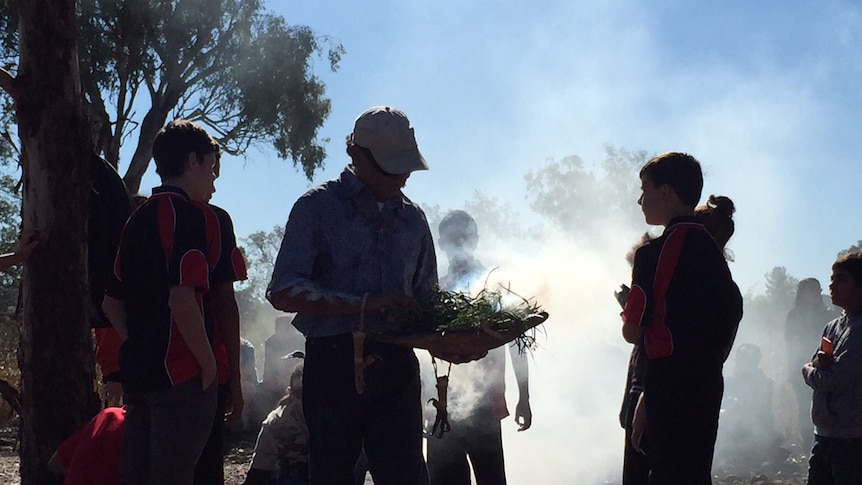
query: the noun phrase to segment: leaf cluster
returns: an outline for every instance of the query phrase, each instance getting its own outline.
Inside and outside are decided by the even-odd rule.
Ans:
[[[405,315],[391,315],[388,319],[397,321],[415,333],[476,331],[496,332],[520,328],[529,318],[542,313],[542,308],[537,304],[514,294],[509,288],[501,286],[493,290],[484,288],[474,296],[463,292],[453,292],[435,288],[428,302],[415,311]],[[536,328],[532,327],[515,339],[515,343],[520,350],[534,349]],[[509,295],[517,296],[519,304],[503,303]]]
[[[640,215],[636,203],[639,192],[639,170],[647,161],[646,151],[633,152],[608,145],[605,149],[605,159],[596,165],[588,164],[576,154],[557,161],[551,160],[545,166],[528,172],[525,177],[531,208],[558,226],[578,234],[591,234],[610,219],[616,219],[623,223],[632,225],[640,223]]]
[[[331,111],[330,102],[324,95],[325,85],[311,70],[315,58],[322,58],[334,72],[345,50],[340,43],[314,33],[309,27],[289,25],[284,18],[268,12],[261,0],[79,0],[76,6],[79,20],[78,45],[81,81],[99,154],[119,168],[120,147],[137,132],[137,145],[124,178],[131,193],[136,193],[150,159],[152,139],[168,118],[188,118],[206,126],[229,154],[242,155],[252,144],[269,143],[281,158],[291,158],[309,180],[325,158],[324,144],[329,140],[318,140],[318,129]],[[0,40],[0,62],[13,71],[19,51],[15,2],[0,4],[0,23],[4,28]]]

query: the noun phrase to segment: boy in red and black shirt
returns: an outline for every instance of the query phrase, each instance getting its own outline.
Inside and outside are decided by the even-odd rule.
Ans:
[[[204,296],[204,314],[216,361],[218,390],[217,407],[210,435],[195,468],[194,483],[203,485],[224,482],[223,454],[225,418],[228,414],[232,420],[240,418],[244,404],[242,392],[239,359],[239,344],[240,340],[239,317],[233,286],[233,282],[247,279],[247,270],[245,261],[237,246],[232,221],[228,213],[219,207],[206,203],[196,201],[193,203],[204,212],[208,226],[217,225],[219,239],[208,241],[209,251],[207,257],[210,269],[210,289]],[[208,233],[211,238],[216,234]],[[219,172],[216,165],[216,177]]]
[[[209,436],[216,410],[216,362],[204,322],[202,299],[210,284],[210,241],[220,240],[219,227],[192,201],[205,201],[212,193],[218,145],[202,128],[188,121],[178,120],[167,125],[154,140],[153,155],[163,185],[153,189],[153,195],[131,215],[124,229],[115,265],[116,280],[108,288],[103,305],[105,313],[123,340],[120,352],[120,366],[127,409],[121,467],[122,483],[192,483],[195,464]]]
[[[641,171],[642,194],[639,200],[647,224],[665,226],[664,234],[640,247],[635,254],[632,287],[625,303],[623,333],[626,340],[640,345],[643,361],[643,393],[636,412],[632,435],[633,446],[639,450],[642,436],[648,444],[652,484],[695,485],[711,483],[711,467],[723,387],[722,368],[731,348],[742,313],[742,297],[732,278],[722,251],[693,213],[703,186],[700,164],[692,156],[681,153],[667,153],[651,159]]]

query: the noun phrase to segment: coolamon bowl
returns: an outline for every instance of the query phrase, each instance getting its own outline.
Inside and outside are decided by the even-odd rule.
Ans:
[[[502,328],[492,329],[487,326],[479,325],[474,329],[436,331],[438,332],[397,336],[385,339],[389,342],[410,347],[428,350],[431,355],[458,363],[451,359],[460,356],[464,356],[464,362],[477,359],[468,356],[483,356],[490,350],[511,342],[515,340],[529,330],[546,321],[549,315],[543,311],[528,316],[525,320],[513,323]]]

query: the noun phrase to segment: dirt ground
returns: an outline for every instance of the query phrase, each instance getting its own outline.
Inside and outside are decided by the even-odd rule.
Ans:
[[[753,472],[738,476],[727,475],[718,477],[714,480],[714,485],[804,485],[806,481],[804,461],[796,460],[789,462],[779,470],[772,470],[770,474]],[[18,470],[17,439],[17,429],[14,425],[0,426],[0,484],[9,485],[21,485]],[[235,437],[225,455],[225,485],[241,485],[245,478],[245,472],[250,461],[254,443],[249,437]],[[370,479],[365,483],[372,484]],[[556,485],[554,484],[540,484],[544,485]]]
[[[13,424],[0,427],[0,484],[7,485],[20,485],[21,481],[19,476],[17,442],[17,427]],[[241,485],[245,479],[245,473],[251,458],[254,442],[244,438],[236,438],[231,442],[232,446],[225,455],[225,485]]]

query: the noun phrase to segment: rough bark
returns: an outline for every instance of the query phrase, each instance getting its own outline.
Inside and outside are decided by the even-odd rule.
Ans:
[[[22,485],[60,483],[59,478],[48,470],[47,462],[57,445],[91,417],[98,407],[98,397],[94,391],[93,346],[88,318],[90,310],[87,283],[86,230],[88,193],[87,162],[93,151],[92,133],[86,118],[78,72],[75,0],[30,0],[20,3],[20,66],[15,82],[17,90],[16,106],[21,144],[24,189],[23,220],[39,232],[39,244],[26,266],[22,283],[24,300],[23,323],[18,357],[21,376],[20,468]]]

